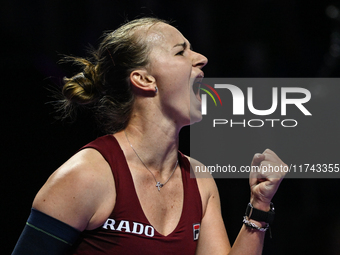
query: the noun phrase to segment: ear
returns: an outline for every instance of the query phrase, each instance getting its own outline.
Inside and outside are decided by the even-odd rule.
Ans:
[[[141,91],[149,92],[153,92],[155,91],[156,81],[154,77],[148,73],[148,71],[143,69],[139,69],[131,72],[130,77],[131,84],[136,88],[143,90]]]

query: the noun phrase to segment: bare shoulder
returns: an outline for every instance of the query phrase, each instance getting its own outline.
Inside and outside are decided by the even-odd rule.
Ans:
[[[99,226],[107,217],[112,210],[115,202],[115,189],[113,176],[109,165],[99,152],[94,149],[88,148],[80,151],[72,157],[53,173],[46,182],[36,196],[33,203],[33,208],[37,209],[74,227],[80,230],[88,229],[92,229]]]
[[[202,201],[203,207],[203,213],[205,213],[208,203],[211,198],[218,197],[218,192],[216,184],[213,177],[209,172],[202,171],[200,171],[206,167],[199,161],[190,157],[186,156],[191,164],[192,170],[195,175],[200,193]]]

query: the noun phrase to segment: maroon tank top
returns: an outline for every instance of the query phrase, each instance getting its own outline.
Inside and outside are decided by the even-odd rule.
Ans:
[[[83,232],[79,241],[70,254],[86,255],[107,254],[119,254],[128,255],[143,254],[152,255],[181,254],[186,255],[195,254],[202,216],[202,203],[196,180],[190,177],[190,164],[187,158],[179,152],[178,154],[182,175],[184,194],[184,199],[181,217],[178,224],[171,234],[164,236],[157,232],[149,222],[144,214],[134,187],[133,180],[124,155],[116,139],[111,135],[106,135],[95,140],[82,148],[93,148],[100,152],[112,169],[116,188],[116,204],[111,214],[104,224],[104,225],[94,230]]]

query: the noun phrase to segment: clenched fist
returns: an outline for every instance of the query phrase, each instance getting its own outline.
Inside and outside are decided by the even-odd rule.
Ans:
[[[270,203],[278,188],[287,171],[288,166],[272,151],[270,149],[266,149],[262,154],[255,154],[251,163],[252,169],[256,169],[256,171],[251,171],[249,179],[250,188],[251,192],[251,197],[250,201],[253,206],[259,210],[268,211],[270,210]]]

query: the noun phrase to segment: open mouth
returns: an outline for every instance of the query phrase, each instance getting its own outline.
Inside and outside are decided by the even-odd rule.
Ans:
[[[200,93],[200,89],[202,82],[204,76],[202,75],[204,74],[199,74],[195,79],[192,87],[194,93],[199,101],[201,101],[200,95],[199,91]]]

